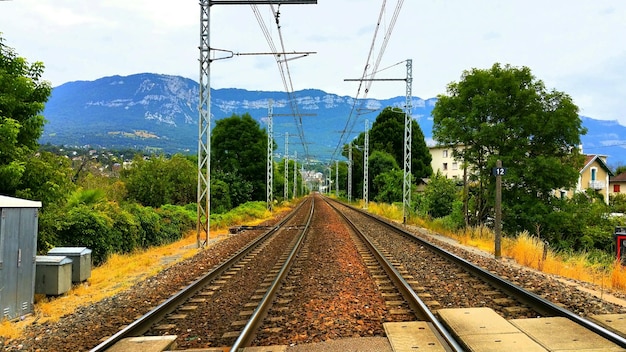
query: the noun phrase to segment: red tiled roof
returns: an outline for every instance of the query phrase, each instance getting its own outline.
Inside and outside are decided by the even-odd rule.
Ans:
[[[626,172],[622,172],[622,173],[612,177],[610,177],[610,182],[626,182]]]

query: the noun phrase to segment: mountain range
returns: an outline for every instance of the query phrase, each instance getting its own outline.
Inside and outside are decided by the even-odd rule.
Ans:
[[[110,76],[91,81],[75,81],[54,87],[43,113],[47,121],[40,142],[58,145],[116,149],[132,148],[175,153],[197,153],[198,127],[199,84],[191,79],[176,76],[148,73],[126,76]],[[301,156],[307,151],[311,158],[323,161],[341,157],[340,150],[342,145],[364,131],[367,119],[370,125],[385,106],[404,108],[407,97],[401,96],[388,99],[355,99],[348,96],[341,96],[314,89],[296,91],[290,95],[285,92],[257,91],[229,88],[225,89],[211,89],[211,102],[210,109],[212,120],[248,113],[259,122],[262,128],[267,128],[269,109],[268,102],[272,100],[272,110],[274,138],[278,146],[277,153],[283,156],[285,149],[285,136],[288,132],[288,150],[291,157],[296,152]],[[582,116],[583,125],[589,131],[582,138],[584,152],[606,155],[608,164],[613,167],[626,164],[623,139],[626,134],[626,127],[615,121],[608,121]],[[432,145],[432,120],[431,113],[437,98],[424,99],[412,97],[412,115],[418,122],[427,142]],[[296,103],[300,118],[293,115],[292,100]]]

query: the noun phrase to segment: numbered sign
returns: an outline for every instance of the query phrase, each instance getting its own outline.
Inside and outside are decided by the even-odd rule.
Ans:
[[[506,168],[500,167],[496,167],[492,168],[492,175],[495,176],[504,176],[506,173]]]

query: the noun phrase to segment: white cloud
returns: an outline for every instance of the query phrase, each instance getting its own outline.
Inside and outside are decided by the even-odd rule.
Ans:
[[[391,66],[406,59],[413,59],[413,94],[425,99],[445,93],[447,84],[459,80],[463,71],[473,68],[487,68],[496,62],[518,66],[528,66],[536,77],[543,80],[547,86],[570,94],[584,115],[599,119],[616,119],[626,126],[626,79],[626,49],[622,43],[626,33],[626,3],[613,1],[517,0],[502,2],[490,0],[424,0],[404,3],[379,66],[391,68],[378,74],[377,78],[406,76],[404,65]],[[104,2],[61,0],[21,0],[0,2],[0,21],[5,42],[30,61],[43,61],[46,66],[45,77],[55,85],[76,80],[92,80],[105,76],[150,72],[179,75],[198,80],[198,57],[200,8],[197,2],[175,2],[160,0],[109,0]],[[396,2],[390,1],[379,27],[378,40],[371,44],[382,2],[373,0],[318,1],[317,5],[280,5],[280,38],[269,6],[259,6],[259,11],[278,49],[283,42],[287,51],[315,51],[312,56],[288,62],[294,89],[315,88],[341,95],[355,96],[359,84],[343,80],[362,76],[370,46],[374,46],[371,62],[379,56],[383,36],[389,27]],[[249,5],[213,5],[210,12],[211,46],[239,53],[258,53],[271,51]],[[211,86],[217,88],[233,87],[257,90],[285,90],[273,58],[267,54],[215,61],[211,66]],[[367,96],[382,99],[405,94],[404,82],[374,82]]]

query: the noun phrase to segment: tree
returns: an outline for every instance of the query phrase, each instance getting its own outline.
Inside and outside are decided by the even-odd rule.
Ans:
[[[370,133],[370,144],[372,151],[376,150],[386,152],[392,155],[398,164],[403,168],[404,162],[404,154],[405,112],[397,108],[386,107],[378,116],[373,124]],[[411,151],[411,173],[414,178],[422,178],[429,177],[432,173],[432,169],[431,165],[432,157],[426,144],[423,133],[415,120],[412,120]]]
[[[434,118],[433,135],[436,141],[442,145],[463,146],[455,149],[455,156],[467,163],[476,175],[479,188],[475,205],[479,212],[476,216],[480,222],[486,218],[487,213],[480,211],[493,197],[495,179],[490,174],[498,159],[507,170],[503,180],[503,222],[509,231],[529,230],[534,233],[534,229],[547,221],[547,216],[554,208],[542,205],[550,204],[554,189],[572,188],[575,184],[582,161],[578,148],[580,135],[586,133],[578,113],[578,108],[567,94],[555,90],[547,91],[542,81],[536,79],[527,67],[517,68],[496,63],[489,69],[474,69],[464,72],[459,82],[450,83],[447,88],[447,95],[440,95],[432,113]]]
[[[42,80],[44,65],[40,61],[30,64],[23,58],[18,56],[13,49],[3,44],[3,39],[0,35],[0,137],[0,190],[2,194],[14,195],[25,170],[25,160],[37,149],[39,136],[43,133],[44,118],[41,114],[44,108],[44,104],[48,99],[51,93],[50,83]]]
[[[41,152],[36,154],[31,155],[24,160],[24,170],[16,191],[16,196],[28,199],[35,199],[40,200],[45,208],[54,203],[62,203],[69,194],[77,188],[71,181],[73,171],[67,158],[53,154],[49,152]]]
[[[211,156],[211,167],[216,173],[227,174],[239,179],[243,183],[251,185],[251,193],[246,199],[230,196],[233,207],[251,200],[266,201],[266,170],[267,136],[265,129],[261,129],[259,123],[246,113],[241,116],[235,115],[217,121],[212,131],[211,140],[212,149]]]
[[[374,188],[377,190],[375,195],[371,197],[378,202],[390,203],[402,201],[403,182],[404,174],[402,170],[397,169],[393,169],[381,173],[376,176],[373,181]]]
[[[130,169],[122,171],[121,175],[126,184],[127,196],[145,206],[158,207],[166,204],[183,205],[196,201],[197,183],[197,166],[190,160],[178,153],[169,159],[162,155],[155,155],[146,160],[141,155],[136,155]]]
[[[424,191],[424,200],[427,213],[434,218],[440,218],[451,214],[453,210],[453,204],[458,198],[458,191],[455,180],[446,178],[438,171],[430,180]]]
[[[377,198],[379,192],[384,188],[389,188],[391,185],[395,185],[399,186],[399,189],[393,192],[387,189],[384,193],[388,194],[382,198],[391,199],[391,202],[398,201],[402,201],[403,172],[400,173],[401,177],[399,183],[393,179],[392,175],[396,175],[396,172],[400,170],[398,164],[392,155],[384,151],[374,150],[369,157],[369,175],[373,182],[370,193],[371,198],[379,201],[383,201],[379,198]],[[384,173],[389,173],[393,171],[395,173],[379,178],[377,177]],[[396,193],[399,197],[392,198]]]
[[[395,161],[395,167],[404,168],[404,125],[405,113],[398,108],[386,107],[377,117],[370,131],[369,142],[370,167],[368,177],[370,183],[368,188],[376,192],[376,186],[373,181],[383,171],[392,171],[377,169],[376,162],[372,163],[371,158],[378,158],[374,153],[378,151],[392,156]],[[433,173],[431,165],[432,157],[427,146],[421,129],[415,120],[412,120],[411,163],[412,180],[428,177]],[[361,132],[352,142],[353,148],[353,166],[352,170],[353,180],[353,195],[358,198],[363,196],[363,178],[364,147],[365,133]],[[343,146],[342,155],[348,158],[348,144]],[[389,181],[393,179],[391,174],[384,177]],[[387,195],[397,193],[386,190]],[[400,184],[400,195],[402,195],[402,182]],[[374,199],[374,194],[370,197]],[[386,166],[393,167],[391,164]]]

